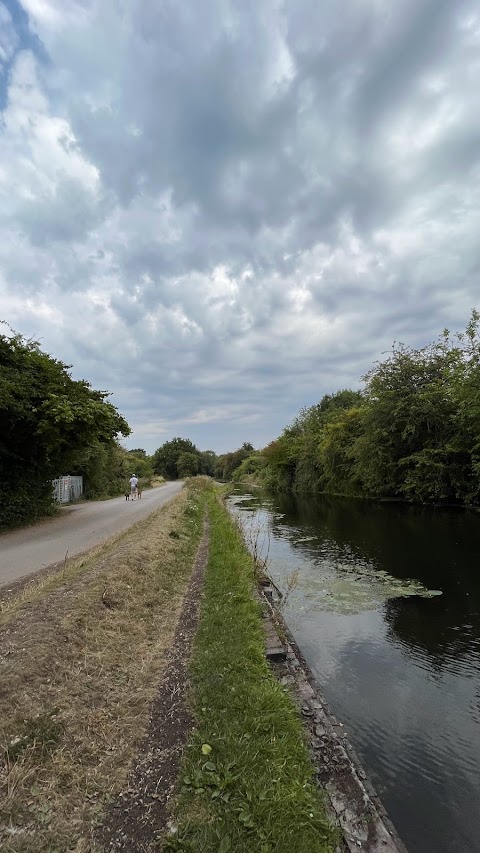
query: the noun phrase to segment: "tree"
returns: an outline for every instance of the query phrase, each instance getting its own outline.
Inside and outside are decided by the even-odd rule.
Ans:
[[[322,442],[325,432],[330,425],[343,418],[347,412],[364,404],[360,392],[344,389],[333,394],[324,395],[319,403],[307,408],[303,408],[277,440],[271,443],[262,451],[267,463],[262,475],[262,479],[268,487],[283,490],[292,489],[299,492],[313,493],[325,490],[324,467],[324,460],[322,452]]]
[[[213,477],[215,474],[215,469],[217,457],[214,451],[209,450],[203,451],[199,453],[200,464],[199,473]]]
[[[113,440],[109,442],[92,442],[79,456],[77,464],[72,467],[70,473],[83,476],[85,498],[98,498],[118,495],[126,488],[126,468],[132,464],[124,448],[119,445],[118,441]]]
[[[37,342],[27,340],[15,333],[10,337],[0,334],[0,525],[10,525],[46,513],[52,502],[50,480],[63,474],[71,473],[78,468],[90,446],[104,447],[112,444],[118,434],[126,436],[131,432],[125,420],[107,399],[109,393],[93,390],[88,382],[73,380],[66,365],[41,351]]]
[[[217,458],[215,466],[215,476],[220,479],[227,481],[231,479],[233,473],[240,465],[254,450],[253,446],[249,443],[245,442],[238,450],[221,455]]]
[[[165,443],[153,454],[152,460],[154,472],[163,476],[167,479],[177,479],[179,475],[177,467],[178,460],[181,455],[185,453],[193,454],[199,457],[199,451],[190,440],[177,437]]]
[[[308,493],[319,491],[398,498],[424,502],[458,502],[477,505],[480,501],[480,314],[474,310],[465,331],[452,337],[447,330],[433,343],[418,349],[395,343],[389,356],[375,364],[364,378],[365,387],[362,392],[345,390],[323,397],[319,404],[302,410],[280,437],[261,452],[266,464],[260,472],[263,483],[276,488],[290,488]]]
[[[262,474],[266,465],[266,460],[260,451],[253,451],[248,457],[243,460],[233,473],[232,480],[237,483],[250,482],[254,485],[258,485],[262,479]]]
[[[362,492],[362,484],[359,478],[356,462],[357,441],[364,435],[364,420],[365,406],[353,406],[349,408],[338,410],[337,415],[325,424],[318,447],[318,455],[321,472],[320,479],[320,487],[322,491],[340,494],[358,494]]]
[[[185,452],[180,454],[177,460],[177,469],[178,477],[184,478],[196,475],[198,473],[200,465],[200,459],[198,454],[190,452]]]
[[[151,457],[147,456],[145,452],[140,453],[137,451],[129,451],[125,453],[123,465],[124,471],[124,478],[129,479],[134,472],[139,479],[148,479],[152,477],[153,473],[153,469]]]
[[[400,496],[419,501],[470,500],[478,495],[478,479],[475,475],[475,448],[480,437],[478,420],[476,416],[478,393],[478,336],[476,330],[477,317],[474,313],[467,337],[460,335],[454,341],[446,331],[438,341],[420,349],[394,344],[391,355],[373,368],[365,378],[366,384],[365,393],[367,404],[364,435],[358,442],[357,469],[368,491],[374,494]]]

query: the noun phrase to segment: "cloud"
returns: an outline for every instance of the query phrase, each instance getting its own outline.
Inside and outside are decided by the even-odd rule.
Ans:
[[[428,0],[393,5],[382,0],[347,0],[339,17],[337,3],[300,0],[292,6],[279,0],[185,3],[124,0],[23,0],[24,19],[0,2],[3,24],[0,51],[8,52],[8,73],[0,130],[0,298],[5,318],[23,333],[40,335],[46,349],[73,365],[74,374],[114,393],[112,398],[134,427],[133,445],[153,449],[173,434],[187,434],[203,448],[230,449],[248,440],[259,446],[276,436],[299,408],[342,386],[358,386],[359,378],[395,339],[421,346],[445,327],[461,328],[477,298],[480,110],[477,80],[480,16],[474,0],[458,4]]]
[[[18,37],[13,22],[12,17],[6,6],[0,2],[0,73],[4,72],[7,65],[11,59],[15,51],[18,41]]]

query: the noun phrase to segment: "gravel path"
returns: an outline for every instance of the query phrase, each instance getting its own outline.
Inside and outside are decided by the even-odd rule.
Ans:
[[[0,587],[10,584],[47,567],[63,562],[67,551],[70,557],[86,551],[145,517],[167,502],[182,489],[183,481],[175,481],[144,492],[141,500],[127,501],[122,497],[101,501],[76,504],[62,508],[59,515],[30,527],[0,535]]]

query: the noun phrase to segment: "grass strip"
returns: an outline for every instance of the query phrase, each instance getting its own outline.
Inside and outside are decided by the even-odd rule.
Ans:
[[[335,849],[335,835],[326,818],[321,795],[312,781],[313,771],[304,740],[302,726],[290,696],[271,674],[264,656],[264,641],[260,607],[253,597],[254,566],[240,533],[223,505],[210,489],[210,550],[199,627],[191,666],[194,710],[197,724],[186,753],[174,815],[175,830],[164,841],[164,851],[201,851],[205,853],[284,853],[329,853]]]
[[[202,529],[205,499],[199,490],[186,489],[170,503],[88,556],[69,563],[66,569],[22,591],[18,601],[10,600],[0,620],[0,848],[3,853],[85,853],[96,849],[92,833],[107,803],[112,801],[125,784],[135,750],[146,729],[152,701],[156,693],[186,591]]]

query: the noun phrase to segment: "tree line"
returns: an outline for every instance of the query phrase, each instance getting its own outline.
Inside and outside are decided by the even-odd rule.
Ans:
[[[208,462],[189,440],[177,438],[161,447],[152,458],[154,470],[169,478],[204,473],[224,481],[248,482],[276,490],[287,490],[307,494],[322,493],[403,500],[424,503],[447,503],[476,506],[480,501],[480,314],[474,310],[464,332],[453,335],[445,329],[436,341],[421,348],[413,348],[396,342],[385,358],[377,362],[363,378],[361,390],[344,389],[323,396],[319,403],[301,410],[280,436],[263,449],[256,450],[247,441],[237,450],[217,456],[211,451],[207,452]]]
[[[65,474],[82,474],[85,478],[87,496],[114,493],[123,474],[123,458],[126,453],[117,442],[118,435],[126,436],[131,432],[128,424],[109,401],[107,392],[94,390],[88,382],[74,380],[65,364],[42,351],[38,343],[16,334],[6,335],[0,336],[0,527],[6,527],[32,520],[49,512],[53,503],[51,480]]]
[[[39,343],[15,333],[0,335],[0,529],[27,523],[50,513],[54,506],[52,480],[67,474],[83,476],[85,498],[104,498],[122,494],[134,472],[145,485],[156,473],[167,479],[182,478],[199,474],[214,476],[217,457],[213,451],[199,451],[189,439],[176,438],[164,444],[150,457],[142,447],[127,451],[120,443],[119,438],[128,436],[131,431],[127,422],[108,399],[109,393],[93,389],[85,380],[76,381],[72,378],[69,366],[41,350]]]
[[[176,437],[166,442],[155,451],[151,458],[152,465],[154,473],[158,474],[169,480],[179,479],[199,475],[205,475],[214,476],[216,459],[216,455],[212,450],[201,451],[188,439]]]
[[[83,475],[86,498],[119,495],[133,471],[146,482],[156,473],[168,480],[204,474],[225,481],[247,481],[278,490],[290,490],[308,494],[326,493],[438,503],[445,502],[477,506],[480,500],[480,314],[474,310],[465,331],[452,336],[446,329],[434,343],[418,349],[395,343],[390,353],[364,376],[361,390],[344,389],[324,396],[318,404],[302,409],[277,439],[258,451],[248,441],[233,452],[217,455],[213,450],[201,451],[188,439],[177,437],[164,443],[150,457],[141,447],[128,451],[119,444],[119,436],[129,436],[130,426],[108,399],[108,392],[94,390],[88,382],[72,380],[69,367],[41,350],[37,342],[15,335],[0,335],[0,528],[29,521],[48,513],[52,506],[51,480],[66,473]]]
[[[287,489],[303,493],[331,493],[344,495],[399,499],[425,503],[456,503],[464,505],[478,505],[480,498],[480,360],[479,313],[474,310],[465,331],[453,336],[446,329],[434,343],[418,349],[395,343],[387,357],[376,363],[364,377],[362,390],[342,390],[324,396],[319,403],[302,410],[276,440],[263,449],[252,453],[237,466],[232,478],[238,480],[250,480],[274,489]]]

